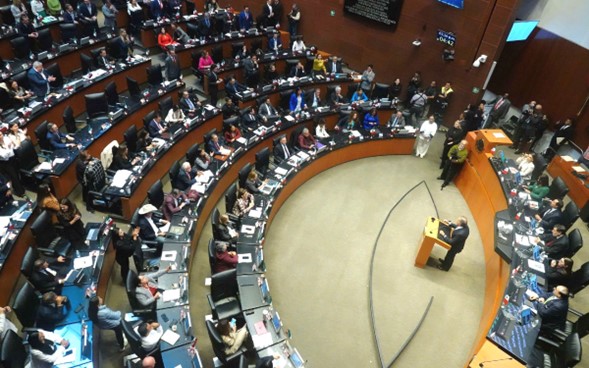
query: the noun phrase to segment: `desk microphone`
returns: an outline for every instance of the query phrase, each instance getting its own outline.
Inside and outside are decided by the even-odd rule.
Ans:
[[[510,357],[508,358],[498,359],[494,360],[490,360],[484,361],[480,363],[479,362],[479,367],[482,368],[485,366],[485,363],[491,363],[501,361],[512,360],[515,358]]]

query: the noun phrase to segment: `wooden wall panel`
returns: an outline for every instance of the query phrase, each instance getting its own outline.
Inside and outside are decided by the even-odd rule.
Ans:
[[[374,64],[378,82],[390,83],[397,77],[401,78],[404,87],[415,71],[421,71],[425,86],[435,79],[440,86],[446,80],[452,80],[456,92],[447,115],[447,122],[453,121],[468,103],[478,101],[482,95],[470,93],[473,87],[482,87],[491,64],[487,63],[475,70],[470,66],[480,53],[479,45],[484,44],[484,51],[493,61],[497,49],[501,48],[519,0],[466,0],[464,10],[456,9],[432,0],[405,0],[397,29],[393,32],[384,26],[343,14],[343,0],[296,0],[301,10],[301,23],[299,29],[307,44],[312,44],[327,52],[341,56],[354,69],[362,71],[368,63]],[[435,40],[437,28],[453,32],[457,35],[456,60],[449,63],[442,61],[442,53],[445,46]],[[256,17],[260,14],[265,0],[235,0],[230,3],[236,9],[241,9],[246,2]],[[284,0],[285,14],[282,27],[287,27],[286,17],[293,0]],[[419,37],[422,42],[421,48],[414,47],[411,42]],[[228,0],[219,0],[222,6],[228,5]],[[336,16],[330,16],[330,10],[335,10]],[[486,27],[490,21],[493,27]]]
[[[569,116],[575,116],[587,98],[589,91],[589,50],[562,38],[548,31],[537,28],[526,42],[507,43],[499,61],[488,88],[493,91],[499,93],[509,92],[513,104],[520,106],[532,100],[536,100],[543,105],[544,110],[552,123]],[[577,120],[574,141],[583,149],[589,145],[589,114],[585,111]]]

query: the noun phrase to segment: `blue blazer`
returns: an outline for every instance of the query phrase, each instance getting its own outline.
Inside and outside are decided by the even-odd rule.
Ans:
[[[297,97],[296,93],[293,92],[291,95],[290,99],[289,106],[291,112],[294,111],[297,105]],[[302,99],[301,104],[301,108],[302,110],[306,106],[304,94],[302,94],[301,97]]]
[[[207,146],[208,152],[212,152],[216,155],[220,155],[221,154],[220,149],[217,148],[212,140],[212,139],[208,141]],[[218,142],[219,148],[222,146],[220,139]]]
[[[42,97],[46,96],[49,90],[49,84],[48,80],[44,79],[33,67],[27,73],[28,78],[30,87],[32,92],[38,97]],[[48,77],[47,71],[43,70],[43,74]]]
[[[363,129],[368,130],[370,130],[374,128],[379,126],[379,122],[378,115],[373,116],[369,113],[367,113],[364,118],[363,125]]]
[[[74,23],[74,21],[78,18],[76,13],[75,11],[71,13],[70,13],[66,11],[63,15],[64,21],[64,23]]]
[[[249,18],[246,18],[245,12],[243,10],[239,15],[238,20],[240,29],[244,29],[247,30],[253,27],[253,16],[250,11],[249,16]]]
[[[62,142],[62,135],[60,132],[54,133],[50,131],[48,131],[47,135],[47,139],[53,148],[54,149],[63,149],[67,147],[67,145],[66,144]]]
[[[270,50],[274,50],[277,45],[277,47],[279,50],[282,46],[282,42],[280,38],[274,39],[274,37],[271,37],[269,40],[269,48]]]
[[[155,120],[153,119],[149,122],[148,127],[148,131],[149,135],[153,138],[160,138],[161,136],[159,129]],[[161,123],[159,124],[163,126],[163,123]]]
[[[150,8],[151,14],[154,20],[162,16],[162,12],[163,12],[162,8],[160,8],[159,3],[157,0],[155,1],[151,1],[150,4]]]
[[[78,15],[81,17],[86,18],[90,18],[94,16],[97,16],[97,9],[95,5],[91,3],[91,7],[90,5],[91,10],[89,12],[88,8],[85,3],[82,2],[82,3],[78,5]]]

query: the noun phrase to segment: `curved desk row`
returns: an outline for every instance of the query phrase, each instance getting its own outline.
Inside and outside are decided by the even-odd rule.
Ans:
[[[10,40],[19,35],[14,26],[9,26],[0,37],[0,57],[5,60],[13,59],[14,57],[13,49]],[[47,24],[41,24],[34,28],[38,31],[45,28],[49,28],[53,40],[57,40],[61,39],[59,23],[60,25],[63,20],[58,18],[58,20],[51,22]]]

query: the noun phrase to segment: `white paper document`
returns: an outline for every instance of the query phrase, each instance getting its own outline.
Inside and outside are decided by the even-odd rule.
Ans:
[[[180,335],[174,332],[170,329],[167,329],[163,335],[162,334],[161,340],[171,345],[173,345],[179,340],[180,336]]]
[[[73,262],[74,269],[80,269],[90,267],[94,264],[93,263],[92,256],[87,256],[83,257],[79,257],[74,259]]]
[[[166,302],[177,300],[180,298],[180,291],[182,291],[178,288],[174,289],[169,289],[164,291],[162,297],[163,301]]]
[[[252,262],[252,258],[250,253],[246,253],[248,254],[238,254],[238,262],[241,263],[250,263]]]
[[[177,251],[162,251],[161,257],[161,261],[173,261],[176,259],[177,255]]]
[[[543,263],[535,261],[531,259],[528,259],[528,266],[529,268],[538,272],[544,273],[545,271],[545,267]]]
[[[269,332],[262,335],[256,335],[252,334],[251,337],[255,347],[257,348],[269,346],[273,343],[272,336]]]

